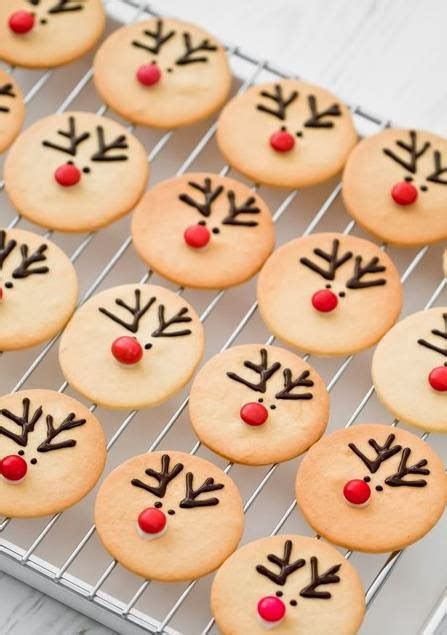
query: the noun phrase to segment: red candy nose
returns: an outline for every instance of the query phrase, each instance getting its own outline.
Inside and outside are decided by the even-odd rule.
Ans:
[[[243,406],[240,411],[240,416],[243,421],[249,425],[253,426],[257,426],[261,425],[265,423],[268,417],[268,412],[266,408],[261,403],[251,402],[253,403],[248,403]]]
[[[320,290],[314,293],[312,297],[312,305],[317,311],[325,313],[333,311],[337,307],[338,303],[338,299],[335,293],[328,289],[323,289],[325,290]]]
[[[413,204],[417,200],[418,196],[418,190],[411,182],[403,181],[398,183],[393,186],[391,191],[391,195],[393,199],[398,205],[405,206]]]
[[[135,337],[125,336],[121,336],[112,343],[111,351],[116,360],[121,363],[127,365],[132,365],[137,363],[142,359],[143,353],[142,347]]]
[[[11,31],[17,34],[25,34],[29,32],[33,27],[35,22],[35,18],[33,14],[27,11],[22,10],[13,13],[9,18],[8,24]]]
[[[0,472],[3,477],[7,480],[13,482],[17,482],[23,479],[27,472],[27,464],[25,460],[21,456],[17,455],[11,455],[4,457],[0,464]]]
[[[64,187],[69,187],[75,185],[80,181],[81,177],[81,172],[75,165],[67,163],[60,166],[55,170],[54,177],[58,184]]]
[[[285,131],[276,131],[271,135],[270,140],[270,144],[272,148],[278,152],[287,152],[293,149],[295,144],[295,140],[293,136],[289,132]]]
[[[208,243],[210,239],[210,232],[205,226],[197,224],[189,227],[185,230],[184,235],[184,239],[188,246],[198,249],[205,247]]]
[[[271,623],[279,622],[283,619],[285,615],[286,609],[284,602],[279,598],[275,596],[266,596],[259,601],[257,606],[258,614],[262,620]]]
[[[141,512],[138,517],[138,524],[139,528],[144,534],[155,535],[161,532],[165,529],[167,521],[166,516],[160,509],[154,508],[147,508]]]
[[[0,302],[3,298],[3,290],[0,286]]]
[[[355,506],[362,506],[366,504],[370,498],[371,494],[371,490],[369,486],[365,481],[358,479],[354,479],[347,482],[344,487],[343,492],[345,498],[347,502]]]
[[[430,373],[428,379],[431,386],[434,390],[441,392],[447,392],[447,366],[441,366],[433,369]]]
[[[162,73],[158,65],[154,63],[148,63],[150,64],[145,64],[139,67],[136,73],[137,80],[144,86],[152,86],[158,83],[161,79]]]

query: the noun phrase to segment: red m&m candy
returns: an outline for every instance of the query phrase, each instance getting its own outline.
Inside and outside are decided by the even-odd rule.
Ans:
[[[16,34],[21,35],[25,34],[32,30],[35,22],[35,18],[32,12],[21,10],[15,12],[9,17],[8,24],[11,31]]]
[[[431,387],[435,390],[439,392],[447,392],[447,366],[441,366],[433,369],[430,373],[428,379]]]
[[[145,509],[138,515],[138,525],[139,533],[144,537],[151,538],[158,537],[165,531],[167,523],[166,515],[159,509],[154,507]]]
[[[136,74],[137,79],[142,85],[147,86],[152,86],[156,84],[160,81],[162,74],[160,69],[158,65],[154,63],[148,63],[150,64],[145,64],[139,67]]]
[[[210,233],[208,229],[203,225],[198,224],[196,225],[190,226],[185,230],[184,235],[184,239],[187,245],[193,248],[198,249],[204,248],[208,243],[210,239]]]
[[[141,345],[135,337],[125,336],[121,336],[112,343],[111,351],[116,360],[122,364],[127,365],[132,365],[138,363],[142,358],[143,354],[143,350]]]
[[[391,195],[393,199],[398,205],[405,206],[413,204],[417,200],[418,196],[418,190],[411,182],[403,181],[394,185],[391,191]]]
[[[254,426],[258,426],[264,424],[267,420],[268,416],[268,412],[266,408],[260,403],[254,402],[245,404],[240,411],[240,416],[243,421],[249,425]]]
[[[324,289],[318,291],[314,293],[311,300],[314,308],[318,311],[324,313],[331,312],[337,307],[338,303],[338,299],[335,293],[328,289]]]
[[[285,603],[278,597],[274,596],[266,596],[259,601],[257,607],[258,615],[261,620],[267,623],[267,626],[271,626],[279,624],[284,618],[286,611]]]
[[[21,456],[17,455],[9,455],[4,457],[0,463],[0,472],[4,479],[12,483],[17,483],[21,481],[26,475],[27,471],[27,462]]]
[[[81,172],[74,164],[67,163],[60,166],[55,170],[54,177],[58,184],[64,187],[70,187],[77,184],[81,178]]]
[[[273,133],[270,138],[270,145],[275,151],[283,153],[288,152],[293,149],[295,144],[295,140],[293,136],[289,132],[280,130]]]
[[[343,494],[345,498],[348,503],[354,506],[365,506],[368,502],[370,498],[371,494],[371,490],[369,485],[364,480],[358,479],[353,479],[346,483],[343,489]]]

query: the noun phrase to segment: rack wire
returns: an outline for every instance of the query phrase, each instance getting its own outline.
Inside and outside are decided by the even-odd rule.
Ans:
[[[95,525],[77,533],[77,541],[69,553],[56,564],[50,559],[42,559],[38,551],[64,530],[58,529],[68,512],[57,514],[37,525],[37,534],[28,528],[24,539],[22,522],[5,518],[0,523],[0,536],[7,534],[7,538],[0,538],[0,567],[25,580],[121,632],[175,633],[177,615],[185,609],[190,597],[201,582],[194,580],[178,593],[174,590],[163,597],[164,613],[155,619],[147,610],[138,608],[150,594],[150,589],[157,586],[147,579],[135,585],[136,577],[131,584],[135,589],[127,599],[118,591],[112,595],[104,590],[120,566],[112,559],[97,577],[88,581],[70,573],[79,559],[85,558],[96,532]],[[230,63],[245,64],[246,78],[239,86],[236,92],[242,92],[266,74],[270,77],[294,76],[272,66],[268,61],[257,60],[237,47],[228,47]],[[120,275],[117,268],[128,255],[131,239],[129,235],[122,241],[122,236],[116,249],[84,291],[79,304],[88,300],[111,275]],[[307,236],[328,222],[328,216],[340,203],[341,183],[334,183],[329,191],[323,190],[324,196],[300,233]],[[391,553],[370,579],[366,592],[366,603],[369,608],[402,558],[403,551]],[[210,149],[216,129],[216,121],[206,128],[175,172],[178,176],[189,170]],[[15,383],[12,392],[19,390],[33,380],[42,367],[46,365],[60,336],[56,335],[44,346]],[[188,404],[188,396],[183,396],[176,408],[148,446],[147,451],[155,450],[168,440],[172,432],[179,429]],[[282,467],[276,464],[268,468],[256,482],[245,498],[244,511],[248,519],[248,512],[256,506]],[[224,351],[252,328],[257,315],[257,302],[252,302],[218,349]],[[133,409],[120,422],[106,444],[109,452],[117,447],[128,457],[126,434],[138,418],[139,412]],[[54,110],[59,113],[64,112],[82,98],[92,79],[93,72],[90,66]],[[331,393],[348,374],[357,357],[352,355],[329,365],[328,389]],[[420,264],[427,261],[428,246],[416,251],[402,269],[401,281],[405,284],[421,271]],[[107,8],[124,3],[131,10],[130,21],[135,21],[156,13],[146,2],[139,3],[134,0],[107,0]],[[174,132],[168,129],[153,144],[147,158],[154,166],[168,151]],[[390,123],[365,111],[360,106],[351,106],[357,124],[366,124],[370,131],[377,131]],[[202,322],[215,317],[217,308],[232,292],[220,290],[211,294],[199,315]],[[278,226],[285,216],[290,217],[292,207],[300,193],[293,189],[278,203],[272,217]],[[50,82],[55,71],[49,70],[42,73],[26,93],[25,100],[29,106]],[[375,390],[370,386],[345,420],[345,427],[353,425],[371,402]],[[70,260],[74,263],[79,261],[93,242],[99,241],[97,232],[91,232],[82,238],[71,253]],[[196,618],[193,629],[185,632],[208,634],[214,629],[214,621],[204,609]],[[293,499],[279,515],[279,521],[264,533],[278,534],[291,519],[297,502]],[[432,307],[443,295],[447,282],[443,277],[428,297],[423,308]],[[343,230],[347,235],[358,230],[354,221],[349,221]],[[156,276],[149,269],[139,280],[143,283],[150,281]],[[14,227],[25,222],[16,214],[7,226]],[[193,454],[205,450],[196,440],[189,453]],[[222,466],[225,472],[232,473],[238,468],[231,463]],[[96,111],[98,115],[109,114],[107,106],[101,105]],[[70,389],[65,380],[58,388],[61,393]],[[225,176],[231,171],[226,164],[219,172]],[[47,231],[43,236],[56,238],[53,231]],[[175,291],[181,295],[189,291],[180,287]],[[91,413],[98,409],[97,404],[89,404]],[[269,335],[265,343],[272,344],[275,338]],[[128,131],[137,132],[134,126],[128,124]],[[0,197],[5,184],[0,181]],[[156,602],[161,591],[155,589]],[[344,557],[351,558],[354,554],[347,552]],[[101,548],[96,544],[94,555]],[[431,278],[422,280],[427,285]],[[395,419],[390,425],[399,425]],[[259,186],[252,184],[257,191]]]

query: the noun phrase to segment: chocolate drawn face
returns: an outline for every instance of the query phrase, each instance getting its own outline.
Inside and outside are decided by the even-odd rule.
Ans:
[[[0,300],[4,297],[4,288],[9,290],[14,287],[14,282],[22,280],[34,275],[47,274],[50,270],[47,264],[47,258],[46,253],[48,246],[44,243],[37,248],[34,252],[30,253],[28,244],[23,243],[19,245],[15,239],[8,239],[7,234],[5,230],[0,230]],[[21,255],[21,261],[19,265],[12,270],[11,277],[14,280],[3,280],[2,270],[5,262],[8,258],[15,250],[19,250]],[[36,263],[45,263],[43,266]]]
[[[11,14],[8,21],[9,28],[16,36],[23,36],[31,32],[36,26],[45,27],[48,21],[61,15],[82,12],[89,0],[26,0],[23,10],[17,11]]]

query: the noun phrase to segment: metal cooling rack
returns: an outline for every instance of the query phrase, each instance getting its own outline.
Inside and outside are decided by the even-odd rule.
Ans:
[[[209,613],[209,587],[212,576],[185,584],[163,585],[138,578],[123,569],[100,547],[92,520],[94,492],[77,506],[53,517],[26,521],[5,518],[0,521],[0,568],[121,633],[135,632],[202,634],[218,632]],[[196,440],[187,419],[187,393],[182,393],[156,409],[142,412],[132,411],[125,416],[89,404],[90,410],[98,414],[108,438],[109,459],[106,473],[125,459],[146,449],[173,448],[200,454],[214,461],[234,478],[244,496],[246,519],[245,541],[282,531],[312,534],[310,529],[295,509],[293,483],[298,460],[265,469],[234,465],[214,456]],[[435,600],[442,595],[447,567],[445,540],[447,524],[445,517],[426,538],[410,549],[386,555],[345,554],[359,570],[365,585],[368,611],[360,633],[438,633],[446,605],[445,599],[434,609]],[[103,288],[126,282],[161,282],[156,274],[145,271],[130,246],[128,217],[103,230],[81,236],[65,235],[50,231],[44,233],[64,248],[77,267],[82,291],[81,303]],[[254,185],[270,205],[277,228],[278,245],[299,235],[328,230],[364,235],[347,216],[339,197],[342,185],[334,181],[313,189],[285,193]],[[200,319],[207,322],[207,357],[236,343],[255,341],[273,342],[258,316],[253,280],[239,288],[216,292],[201,292],[177,288],[200,311]],[[92,85],[91,56],[67,68],[38,72],[10,68],[26,91],[27,125],[42,116],[71,109],[86,109],[113,116],[99,101]],[[128,126],[150,150],[147,156],[152,165],[151,183],[191,169],[229,173],[214,144],[215,121],[180,130],[161,133]],[[311,359],[312,363],[325,379],[332,397],[330,430],[365,420],[390,421],[390,417],[376,400],[369,376],[371,351],[341,359]],[[447,304],[446,278],[441,278],[441,247],[424,247],[418,250],[388,250],[398,266],[407,292],[404,314],[439,304]],[[27,387],[57,387],[60,392],[70,392],[70,386],[62,380],[56,357],[57,336],[37,350],[4,354],[0,366],[0,391],[4,393]],[[235,92],[240,92],[256,82],[295,75],[277,69],[268,62],[255,59],[236,46],[227,48],[234,73],[247,79],[235,82]],[[157,14],[148,5],[131,0],[107,0],[106,5],[109,14],[129,22]],[[353,105],[351,109],[360,134],[372,134],[389,123]],[[42,230],[21,219],[8,204],[0,181],[1,225],[25,227],[42,234]],[[431,441],[441,456],[447,457],[447,439],[433,435]],[[109,19],[108,32],[120,25]],[[162,280],[163,285],[174,288],[169,282]]]

